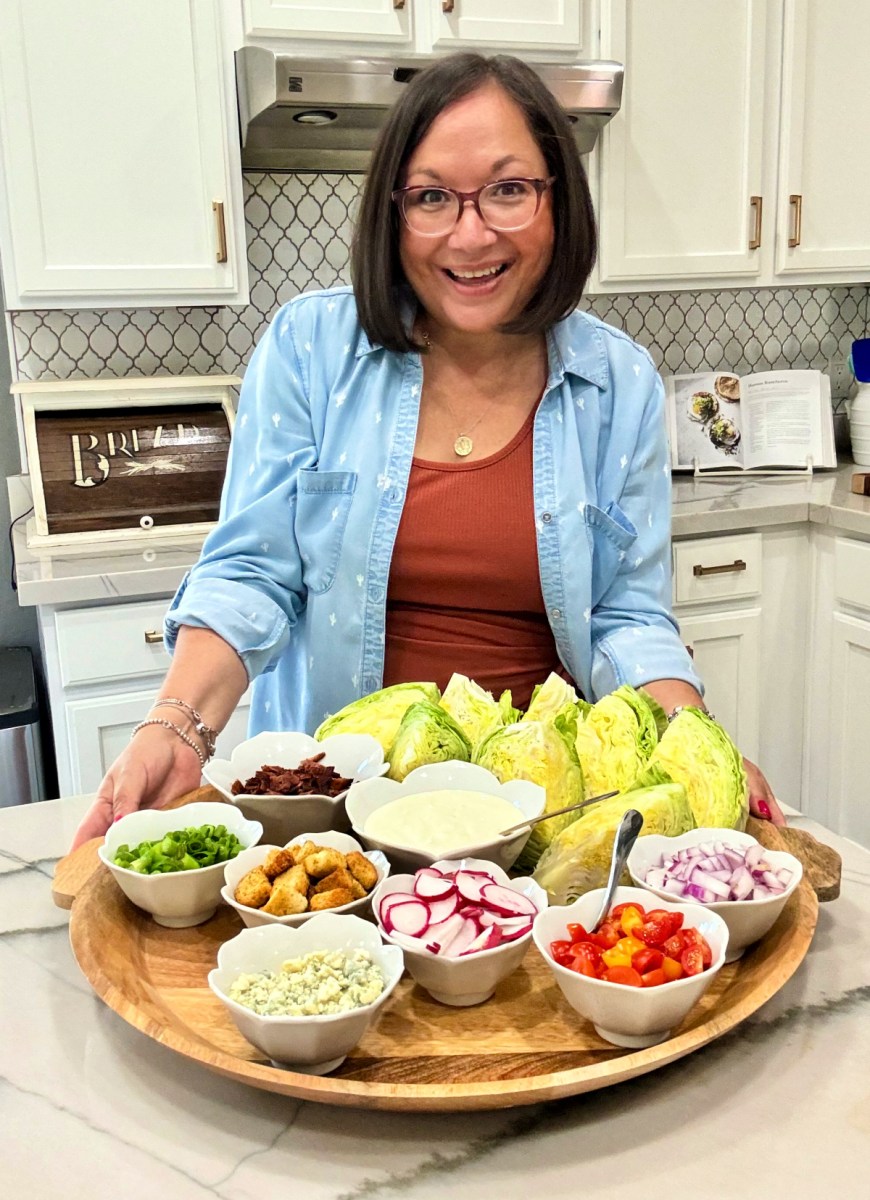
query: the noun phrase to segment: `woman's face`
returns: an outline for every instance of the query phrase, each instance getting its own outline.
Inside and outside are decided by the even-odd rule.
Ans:
[[[433,325],[470,333],[489,333],[522,312],[549,266],[553,252],[554,232],[550,191],[546,191],[533,222],[520,231],[498,232],[484,224],[472,204],[465,203],[459,221],[451,232],[435,238],[417,235],[401,223],[399,250],[404,274]],[[545,160],[518,105],[498,86],[492,83],[450,105],[437,117],[408,160],[404,186],[435,184],[469,192],[498,179],[548,177]]]

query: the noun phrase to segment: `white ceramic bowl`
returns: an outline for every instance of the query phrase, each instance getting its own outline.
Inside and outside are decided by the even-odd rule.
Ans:
[[[799,860],[787,852],[765,850],[765,856],[775,871],[785,867],[793,872],[792,879],[782,894],[764,899],[705,903],[703,907],[719,915],[728,927],[729,941],[726,962],[733,961],[741,956],[747,947],[764,936],[773,925],[801,880],[803,871]],[[674,894],[645,883],[644,878],[647,871],[675,852],[705,842],[719,842],[737,849],[747,849],[759,842],[747,833],[727,829],[699,828],[675,837],[652,835],[638,839],[627,861],[628,870],[635,884],[662,899],[679,900]],[[648,900],[644,907],[651,907]]]
[[[218,952],[218,966],[208,974],[209,986],[224,1004],[244,1037],[270,1058],[274,1064],[291,1066],[296,1071],[318,1075],[324,1074],[336,1068],[361,1038],[377,1013],[392,993],[403,972],[403,956],[400,948],[383,944],[375,926],[355,916],[324,912],[315,914],[308,923],[296,928],[274,925],[244,930],[221,946]],[[227,991],[239,975],[277,969],[283,962],[320,950],[350,950],[367,949],[385,977],[385,989],[374,1003],[344,1013],[313,1016],[261,1016],[230,999]]]
[[[199,802],[173,810],[150,809],[140,810],[127,815],[111,826],[98,850],[99,856],[112,873],[124,893],[134,904],[150,913],[158,924],[178,928],[199,924],[210,918],[221,901],[225,863],[187,871],[147,875],[115,865],[112,861],[119,847],[125,843],[133,847],[144,841],[153,841],[173,831],[205,824],[223,825],[237,836],[245,848],[255,846],[262,834],[262,827],[257,821],[248,820],[236,807],[220,802]]]
[[[415,768],[401,783],[383,777],[352,784],[347,794],[346,809],[352,828],[365,846],[383,851],[397,870],[413,872],[440,859],[481,858],[508,870],[519,856],[531,833],[529,828],[507,837],[494,837],[488,843],[441,848],[431,853],[401,844],[390,844],[368,836],[365,831],[366,822],[373,812],[402,796],[438,790],[469,790],[499,796],[517,809],[516,819],[509,824],[517,824],[525,817],[538,817],[545,809],[546,795],[544,788],[524,780],[512,780],[503,784],[490,772],[481,766],[459,761],[449,761]]]
[[[333,798],[319,795],[303,796],[282,796],[232,795],[231,786],[237,780],[246,781],[265,765],[278,765],[289,768],[296,768],[305,758],[324,752],[323,762],[334,767],[340,775],[353,779],[365,779],[379,775],[388,770],[380,743],[373,736],[361,734],[339,734],[319,742],[305,733],[263,732],[237,745],[229,760],[213,759],[202,770],[207,782],[250,818],[263,824],[263,840],[275,845],[284,845],[303,831],[347,830],[349,825],[345,810],[346,791]]]
[[[406,967],[412,978],[436,1000],[447,1005],[463,1007],[482,1003],[491,997],[499,983],[518,967],[530,946],[532,935],[531,930],[527,935],[492,949],[454,958],[434,954],[422,946],[419,951],[411,949],[406,940],[401,942]],[[546,908],[548,901],[546,892],[530,877],[511,880],[503,870],[488,860],[465,858],[458,860],[438,860],[433,865],[444,872],[462,868],[489,872],[501,884],[527,897],[535,903],[540,911]],[[413,894],[414,874],[392,876],[377,888],[371,904],[382,936],[389,942],[400,945],[385,929],[379,918],[379,903],[388,895],[398,892]]]
[[[312,919],[318,913],[306,912],[294,915],[280,916],[241,904],[233,896],[243,876],[264,861],[268,852],[277,847],[261,843],[225,864],[224,883],[221,893],[223,900],[238,912],[247,927],[255,927],[270,924],[298,926]],[[337,908],[325,911],[338,914],[352,914],[366,918],[370,914],[372,899],[375,890],[389,875],[390,865],[385,855],[378,851],[364,851],[361,845],[349,835],[333,831],[301,834],[286,845],[302,844],[309,839],[321,846],[335,848],[345,854],[355,851],[362,852],[374,865],[378,873],[378,882],[367,896]]]
[[[632,987],[585,976],[557,964],[550,953],[550,943],[566,938],[568,923],[578,922],[586,927],[595,920],[606,889],[597,889],[585,894],[569,905],[549,907],[536,918],[533,929],[534,941],[569,1005],[592,1023],[599,1036],[614,1045],[630,1048],[643,1048],[666,1040],[710,986],[724,963],[729,933],[723,920],[704,905],[663,900],[655,907],[684,913],[684,926],[698,928],[712,949],[712,965],[703,972],[654,987]],[[632,901],[647,905],[649,892],[635,887],[617,887],[613,905]]]

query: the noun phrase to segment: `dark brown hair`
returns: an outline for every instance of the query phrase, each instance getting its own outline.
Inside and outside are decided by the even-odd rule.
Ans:
[[[502,328],[504,332],[523,334],[543,332],[577,306],[595,260],[597,240],[594,214],[586,175],[567,115],[536,72],[520,60],[503,54],[488,58],[471,52],[449,55],[414,76],[391,111],[375,145],[363,192],[351,250],[351,276],[362,326],[371,341],[394,351],[421,350],[402,325],[398,291],[406,282],[399,255],[399,213],[390,196],[393,190],[402,185],[404,166],[439,114],[451,103],[494,82],[521,108],[547,165],[547,174],[557,179],[551,192],[555,242],[550,266],[523,312]]]

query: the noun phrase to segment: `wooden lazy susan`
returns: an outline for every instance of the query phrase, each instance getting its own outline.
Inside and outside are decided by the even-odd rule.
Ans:
[[[818,898],[807,873],[771,932],[739,960],[724,967],[705,996],[666,1042],[641,1051],[620,1049],[605,1042],[566,1003],[546,966],[532,946],[519,970],[503,981],[490,1001],[471,1009],[442,1006],[405,976],[360,1043],[332,1075],[317,1077],[275,1067],[243,1038],[206,983],[220,946],[244,927],[235,911],[223,906],[203,925],[184,929],[164,929],[128,901],[96,856],[96,840],[59,862],[54,883],[55,902],[71,909],[70,936],[76,960],[98,995],[127,1022],[150,1037],[204,1067],[255,1087],[307,1100],[346,1106],[425,1111],[451,1111],[515,1106],[559,1098],[605,1087],[653,1070],[686,1055],[728,1032],[776,993],[795,971],[809,948],[818,915]],[[770,824],[751,822],[750,832],[771,849],[786,849],[785,842]],[[183,800],[217,799],[211,789],[199,789]]]

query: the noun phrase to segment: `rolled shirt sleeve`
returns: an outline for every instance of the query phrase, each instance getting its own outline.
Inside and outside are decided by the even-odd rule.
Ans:
[[[671,477],[664,417],[664,388],[651,359],[641,350],[645,360],[638,378],[626,371],[614,373],[614,389],[641,389],[643,408],[632,446],[623,435],[611,439],[611,461],[604,466],[616,478],[624,481],[609,514],[626,534],[619,556],[619,567],[592,612],[592,687],[598,697],[625,683],[636,687],[658,678],[681,679],[702,691],[702,684],[683,642],[671,606]],[[628,408],[621,405],[623,426],[628,426]]]
[[[199,562],[187,573],[166,615],[164,631],[167,648],[173,651],[181,625],[210,628],[237,651],[250,679],[273,668],[289,640],[304,603],[301,558],[294,531],[298,471],[316,463],[316,448],[307,395],[308,381],[304,373],[290,304],[280,310],[259,342],[245,374],[221,501],[220,522],[204,542]]]

